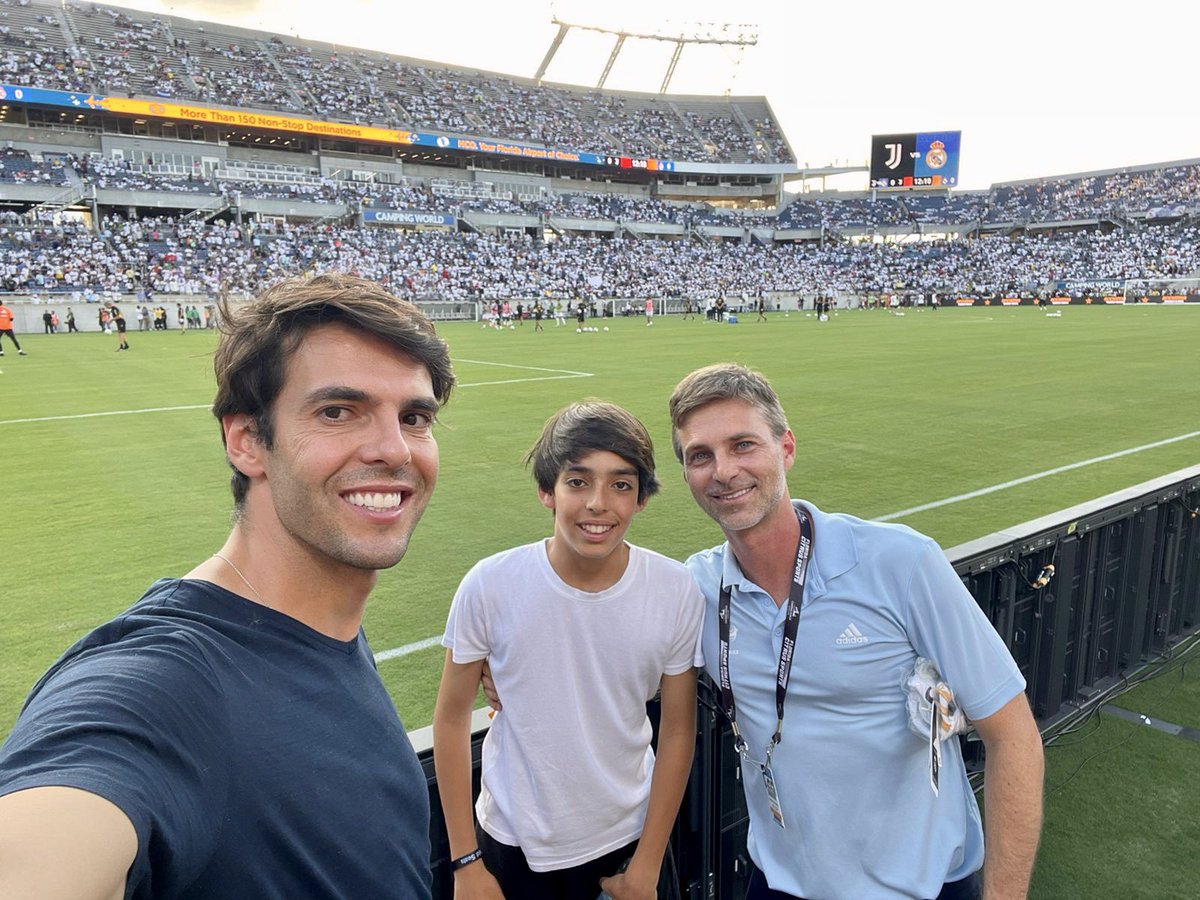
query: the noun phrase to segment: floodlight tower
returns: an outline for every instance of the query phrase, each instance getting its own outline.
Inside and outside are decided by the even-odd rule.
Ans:
[[[596,87],[603,87],[622,49],[627,38],[673,43],[674,47],[659,93],[666,93],[684,48],[688,44],[733,46],[740,51],[757,44],[757,26],[744,24],[718,23],[697,24],[694,28],[677,32],[658,31],[646,33],[640,33],[599,26],[568,22],[554,15],[551,20],[559,29],[533,79],[540,84],[547,69],[570,29],[576,29],[614,35],[616,39]]]

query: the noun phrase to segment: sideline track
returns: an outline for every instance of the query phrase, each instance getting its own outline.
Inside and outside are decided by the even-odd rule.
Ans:
[[[986,495],[1057,474],[1190,439],[1200,437],[1200,431],[1193,431],[1155,442],[1054,468],[963,494],[946,498],[874,518],[872,521],[889,522],[911,514],[945,506]],[[374,654],[376,663],[398,658],[436,646],[441,644],[441,634],[420,641]]]

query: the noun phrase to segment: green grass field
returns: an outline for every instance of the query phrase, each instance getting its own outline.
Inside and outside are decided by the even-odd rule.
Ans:
[[[633,523],[630,539],[677,558],[719,541],[718,529],[693,506],[671,452],[665,399],[681,375],[702,364],[733,359],[763,370],[779,391],[801,445],[790,488],[823,508],[874,518],[1136,448],[1144,448],[901,518],[950,546],[1196,463],[1200,455],[1200,308],[1069,308],[1057,319],[1032,308],[843,313],[825,324],[799,314],[725,326],[660,318],[648,329],[640,319],[615,320],[609,333],[577,334],[573,326],[534,333],[532,323],[503,333],[468,323],[444,323],[460,384],[438,428],[443,474],[405,561],[379,580],[364,625],[377,653],[439,636],[457,581],[480,557],[546,535],[552,526],[520,461],[548,415],[571,400],[590,395],[617,401],[643,417],[655,438],[664,490]],[[3,543],[6,560],[0,633],[0,736],[7,733],[31,684],[71,641],[133,602],[156,577],[180,575],[220,546],[229,528],[230,499],[218,428],[206,408],[213,394],[210,333],[131,333],[131,352],[115,354],[115,338],[97,334],[21,337],[29,356],[0,358],[0,438],[5,480]],[[1087,764],[1059,795],[1103,804],[1106,789],[1166,764],[1176,775],[1144,789],[1174,791],[1200,761],[1200,745],[1105,718],[1102,731],[1078,746],[1079,758],[1051,749],[1048,786],[1066,779],[1079,761],[1131,731],[1137,738]],[[1138,854],[1125,890],[1070,888],[1107,848],[1080,817],[1051,805],[1046,849],[1069,863],[1048,874],[1044,853],[1035,894],[1042,897],[1184,897],[1154,874],[1164,862],[1157,851]],[[429,723],[442,653],[436,646],[382,662],[380,670],[408,728]],[[1199,836],[1194,802],[1158,797],[1182,817],[1169,843],[1189,858]],[[1200,728],[1195,689],[1171,713]],[[1150,805],[1137,820],[1151,829],[1166,822]],[[1154,830],[1139,838],[1156,847]]]

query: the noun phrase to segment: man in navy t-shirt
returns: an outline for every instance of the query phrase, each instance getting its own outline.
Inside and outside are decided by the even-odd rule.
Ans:
[[[454,385],[447,348],[420,310],[361,278],[325,275],[279,283],[242,310],[222,309],[222,338],[214,359],[218,388],[214,406],[231,468],[236,521],[224,546],[181,578],[158,581],[135,606],[74,644],[35,686],[0,754],[0,896],[99,898],[428,897],[431,890],[428,793],[420,765],[376,669],[360,623],[379,571],[400,562],[439,473],[433,421]]]

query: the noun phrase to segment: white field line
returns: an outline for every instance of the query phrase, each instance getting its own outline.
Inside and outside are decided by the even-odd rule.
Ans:
[[[456,386],[462,388],[479,387],[578,378],[594,377],[594,373],[567,370],[484,362],[475,360],[460,360],[468,363],[543,372],[560,373],[554,375],[474,383],[464,383]],[[17,424],[92,418],[97,417],[205,409],[211,409],[211,404],[120,410],[80,414],[0,420],[0,426]]]
[[[579,372],[571,370],[549,368],[512,364],[507,364],[477,360],[467,359],[460,359],[459,362],[463,362],[481,365],[537,371],[557,373],[563,373],[580,377],[592,377],[595,373],[583,372]]]
[[[443,635],[439,635],[402,646],[374,654],[375,663],[379,663],[388,660],[401,657],[433,647],[440,645]]]
[[[469,359],[462,359],[456,361],[480,365],[540,372],[554,373],[546,376],[461,384],[457,387],[484,387],[494,385],[504,385],[531,382],[577,378],[594,377],[594,373],[569,370],[500,363]]]
[[[593,373],[574,373],[568,374],[527,378],[522,378],[503,380],[475,383],[467,383],[456,385],[456,387],[466,388],[469,387],[486,387],[496,385],[502,385],[526,383],[555,380],[571,379],[593,377]]]
[[[1156,442],[1065,465],[964,494],[951,497],[877,517],[873,521],[886,522],[901,518],[907,515],[964,501],[1057,474],[1186,440],[1200,436],[1200,431],[1194,431]],[[427,639],[375,654],[376,663],[401,657],[441,644],[441,634]]]
[[[1061,466],[981,489],[924,504],[878,517],[874,521],[887,522],[912,514],[975,498],[1064,472],[1111,460],[1200,436],[1200,431],[1194,431],[1152,443]]]
[[[186,410],[211,409],[211,404],[202,404],[171,407],[150,408],[121,410],[69,415],[52,416],[6,420],[0,420],[0,425],[81,419],[107,416],[128,415]]]

